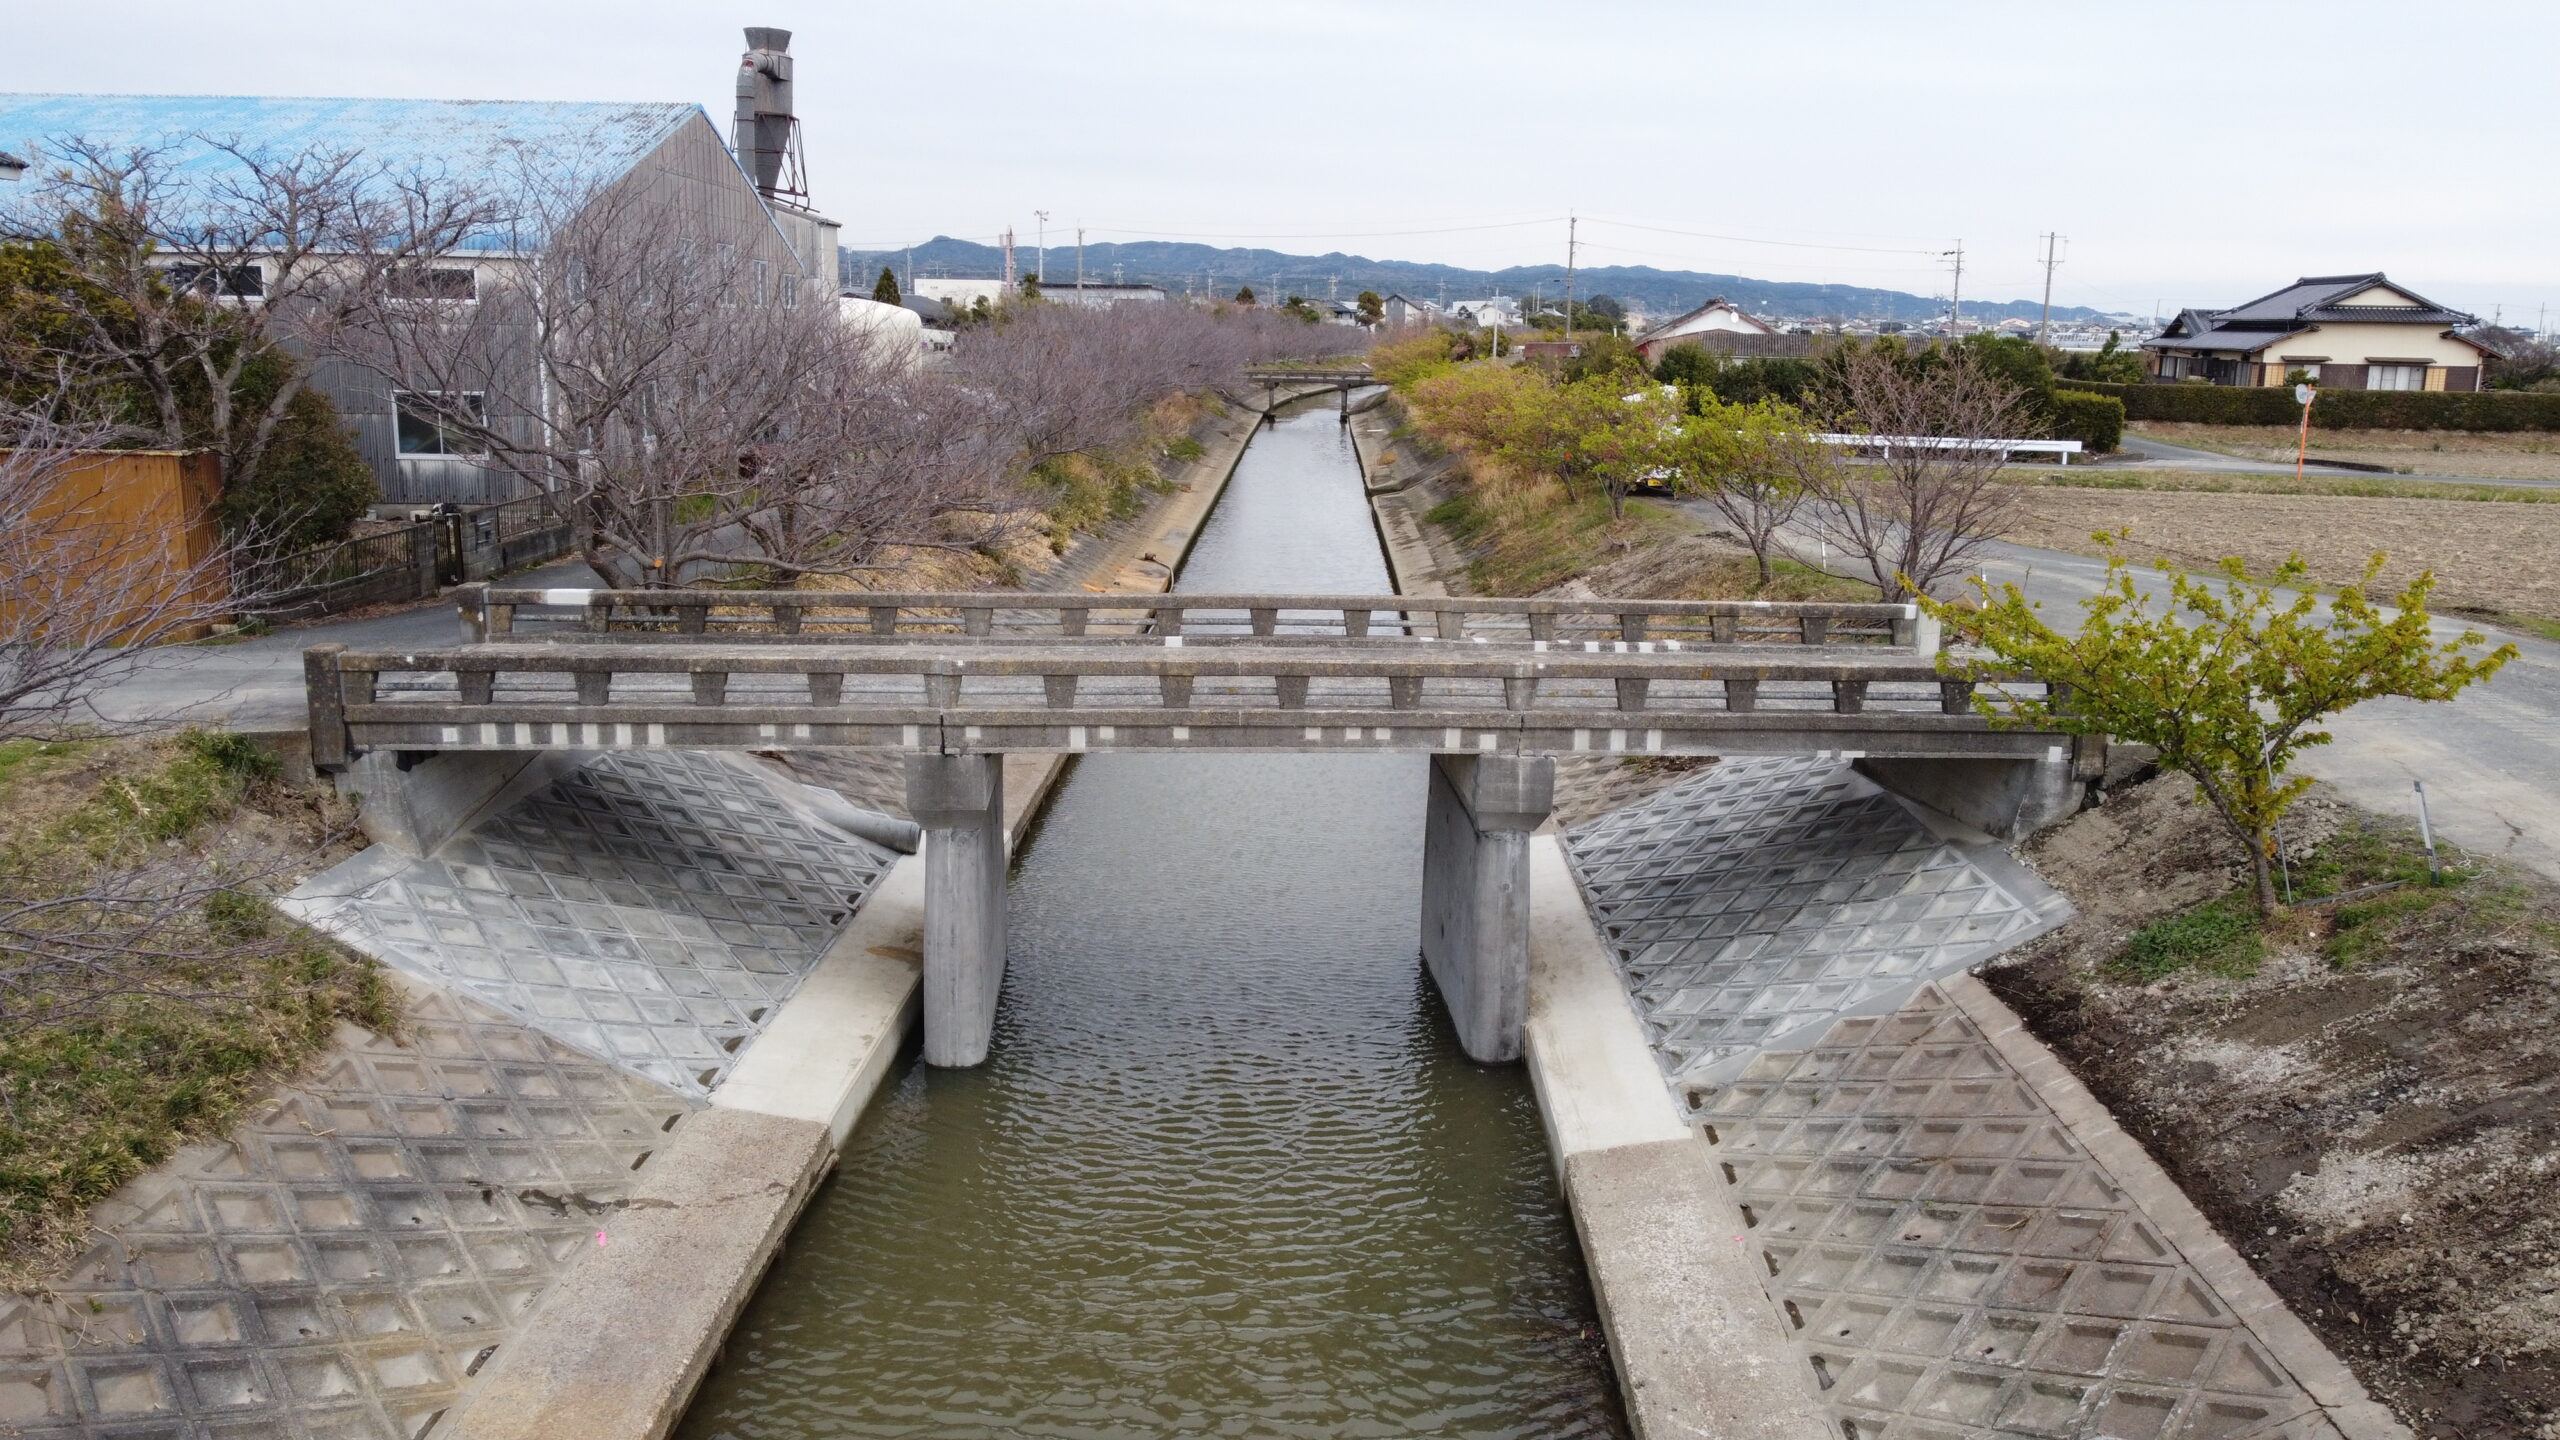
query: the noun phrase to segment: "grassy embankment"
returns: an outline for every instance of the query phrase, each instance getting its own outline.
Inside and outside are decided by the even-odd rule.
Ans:
[[[345,818],[334,796],[285,786],[272,757],[241,736],[191,734],[161,741],[13,742],[0,746],[0,913],[14,917],[0,970],[0,1278],[24,1283],[78,1241],[87,1207],[190,1141],[221,1132],[245,1105],[323,1050],[341,1018],[384,1032],[398,1026],[397,994],[373,965],[277,918],[263,896],[320,857]],[[64,964],[65,947],[42,943],[46,935],[115,941],[86,964]],[[119,890],[127,900],[102,906],[76,897]],[[142,918],[174,894],[174,913]],[[210,877],[237,888],[197,889]]]
[[[1782,560],[1771,585],[1760,586],[1755,564],[1744,548],[1709,537],[1696,520],[1680,510],[1642,498],[1629,498],[1623,518],[1612,517],[1606,497],[1588,488],[1571,495],[1554,477],[1520,474],[1482,457],[1470,456],[1452,479],[1458,492],[1426,512],[1424,519],[1451,535],[1468,555],[1468,585],[1478,595],[1529,596],[1579,578],[1607,593],[1642,598],[1687,599],[1872,600],[1873,587]],[[1454,447],[1424,431],[1423,438],[1445,450]]]

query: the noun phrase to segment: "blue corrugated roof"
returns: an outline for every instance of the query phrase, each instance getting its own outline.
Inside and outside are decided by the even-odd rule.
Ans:
[[[657,102],[579,102],[0,93],[0,147],[41,161],[71,136],[119,150],[142,146],[171,146],[176,176],[206,175],[237,162],[204,143],[207,139],[285,156],[309,150],[360,149],[373,164],[394,175],[424,174],[469,184],[502,185],[517,175],[521,156],[550,176],[600,184],[624,174],[702,109],[696,104]],[[504,243],[493,235],[478,242],[484,247]]]

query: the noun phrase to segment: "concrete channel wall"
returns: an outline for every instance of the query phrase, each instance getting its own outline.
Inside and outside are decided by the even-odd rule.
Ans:
[[[1529,968],[1524,1055],[1559,1181],[1584,1255],[1630,1423],[1641,1440],[1824,1440],[1835,1435],[1810,1374],[1791,1350],[1751,1270],[1744,1220],[1715,1173],[1715,1156],[1680,1115],[1599,937],[1551,823],[1530,839]],[[1390,457],[1400,410],[1390,402],[1352,415],[1353,439],[1398,593],[1464,593],[1458,559],[1437,547],[1422,514],[1440,499],[1436,480],[1448,462]]]
[[[601,1222],[595,1244],[493,1357],[444,1432],[463,1440],[658,1440],[677,1425],[745,1306],[920,1022],[927,856],[909,853],[896,863],[710,1098],[710,1111],[684,1126],[650,1162],[630,1200]],[[1265,413],[1239,406],[1170,493],[1136,522],[1092,538],[1066,557],[1055,583],[1128,594],[1168,591]],[[1065,768],[1063,756],[1006,756],[1002,781],[1004,853],[1018,848]],[[510,784],[475,776],[471,812]]]

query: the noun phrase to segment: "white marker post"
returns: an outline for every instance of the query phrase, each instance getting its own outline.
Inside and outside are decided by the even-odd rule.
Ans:
[[[2297,459],[2297,480],[2302,479],[2307,448],[2308,421],[2312,404],[2318,392],[2315,385],[2299,382],[2294,388],[2294,397],[2302,409],[2302,414]]]

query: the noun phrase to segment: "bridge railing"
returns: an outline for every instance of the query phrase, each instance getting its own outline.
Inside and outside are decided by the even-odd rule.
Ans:
[[[634,743],[714,745],[902,743],[854,731],[906,728],[933,726],[999,747],[1053,745],[1061,727],[1124,727],[1179,744],[1193,728],[1286,730],[1318,741],[1335,726],[1376,743],[1403,729],[1407,743],[1474,748],[1484,735],[1539,734],[1550,748],[1589,748],[1565,734],[1632,730],[1652,736],[1647,748],[1696,749],[1696,733],[1740,727],[1975,732],[1993,728],[1972,708],[1972,686],[1914,661],[1703,662],[1671,653],[1505,652],[1461,646],[1320,653],[1306,648],[827,646],[682,646],[648,643],[492,644],[429,652],[355,652],[324,644],[307,651],[315,753],[328,764],[359,748],[605,743],[598,735],[650,736]]]
[[[520,636],[694,636],[746,641],[821,637],[854,641],[913,638],[1068,641],[1179,637],[1202,641],[1464,641],[1555,648],[1686,648],[1741,645],[1895,648],[1930,657],[1938,648],[1937,626],[1910,604],[1315,595],[1188,594],[1140,597],[1085,593],[705,591],[465,587],[459,600],[465,632],[476,640]]]

